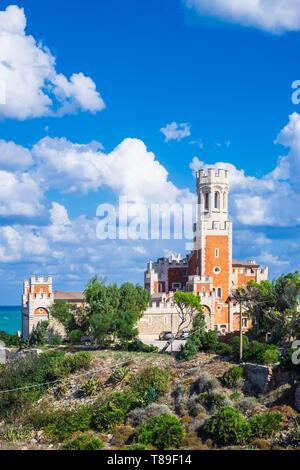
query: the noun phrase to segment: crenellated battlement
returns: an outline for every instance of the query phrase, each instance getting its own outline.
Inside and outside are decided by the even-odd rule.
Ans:
[[[197,182],[198,186],[204,185],[217,184],[224,184],[229,185],[229,174],[228,170],[224,169],[220,169],[210,168],[206,171],[204,169],[200,169],[196,174]]]

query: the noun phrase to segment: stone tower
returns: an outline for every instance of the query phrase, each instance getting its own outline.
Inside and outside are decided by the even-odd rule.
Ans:
[[[229,180],[228,171],[223,169],[208,169],[208,171],[201,170],[197,172],[198,218],[195,228],[195,237],[194,241],[195,247],[189,263],[189,275],[196,275],[211,278],[215,296],[215,323],[229,323],[228,318],[228,306],[227,302],[232,282],[232,224],[229,219],[228,208]]]
[[[52,285],[52,277],[31,277],[30,280],[25,280],[24,284],[22,300],[22,336],[24,340],[28,339],[33,327],[42,321],[49,321],[49,309],[54,301],[54,297]]]

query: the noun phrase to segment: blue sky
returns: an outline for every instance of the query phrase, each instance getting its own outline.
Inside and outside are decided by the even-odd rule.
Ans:
[[[56,288],[81,289],[92,275],[106,276],[109,280],[143,282],[144,262],[173,250],[184,252],[184,242],[104,242],[94,239],[96,207],[100,203],[128,193],[149,203],[153,198],[164,203],[167,192],[177,202],[189,197],[194,190],[193,171],[203,164],[220,166],[220,162],[226,163],[232,174],[231,210],[235,228],[234,255],[240,258],[256,257],[259,262],[270,265],[271,277],[299,267],[300,175],[300,124],[299,107],[291,102],[291,83],[299,78],[300,26],[300,7],[291,0],[285,0],[285,11],[244,10],[245,3],[228,0],[154,0],[148,2],[137,0],[94,0],[63,2],[56,0],[19,0],[13,8],[11,2],[0,1],[0,81],[7,81],[7,104],[0,106],[0,170],[3,180],[0,186],[0,304],[18,304],[23,277],[33,274],[54,274]],[[167,141],[160,130],[171,123],[184,124],[190,135]],[[93,170],[94,161],[101,155],[112,155],[114,163]],[[142,183],[138,193],[129,186],[136,184],[140,175]],[[53,101],[41,106],[41,93]]]

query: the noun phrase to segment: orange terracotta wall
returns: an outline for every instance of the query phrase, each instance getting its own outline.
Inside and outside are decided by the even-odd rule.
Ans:
[[[220,287],[222,288],[222,300],[225,301],[227,300],[229,293],[229,236],[221,236],[213,235],[206,237],[205,267],[205,271],[204,275],[212,277],[213,281],[213,285],[215,288]],[[215,274],[213,270],[217,266],[221,267],[221,272],[219,274]],[[217,247],[219,250],[219,258],[215,257],[215,250]]]
[[[49,287],[48,285],[44,285],[40,284],[38,285],[34,285],[33,288],[33,293],[36,294],[40,294],[41,292],[45,294],[49,294],[50,293],[49,291]]]

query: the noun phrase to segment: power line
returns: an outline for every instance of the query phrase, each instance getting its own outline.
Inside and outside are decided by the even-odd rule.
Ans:
[[[67,379],[61,378],[63,379],[59,379],[52,381],[44,382],[39,384],[29,385],[26,386],[13,389],[0,390],[0,394],[8,393],[35,388],[38,388],[46,385],[50,385],[62,382]],[[78,374],[78,375],[71,377],[75,379],[80,377],[89,375],[94,374],[98,372],[100,372],[104,369],[98,369],[80,374]]]

